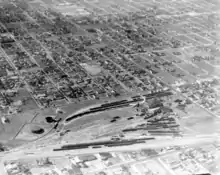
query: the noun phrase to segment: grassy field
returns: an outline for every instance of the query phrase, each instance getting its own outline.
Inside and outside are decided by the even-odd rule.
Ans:
[[[205,72],[200,68],[188,63],[181,63],[177,65],[184,70],[185,70],[190,74],[194,76],[201,76],[206,74],[206,72]]]
[[[77,119],[72,123],[68,125],[67,126],[68,129],[74,129],[75,127],[76,131],[78,128],[82,128],[85,125],[91,125],[91,123],[97,123],[97,122],[101,124],[109,123],[112,118],[116,116],[120,116],[122,118],[126,118],[134,115],[134,112],[132,108],[128,108],[124,109],[120,109],[114,110],[103,112],[93,115],[89,115],[82,118]]]
[[[47,131],[50,131],[52,127],[51,125],[33,124],[26,124],[22,130],[17,136],[15,139],[17,139],[27,141],[32,141],[44,136],[45,135],[49,132]],[[38,134],[33,134],[31,133],[31,129],[33,126],[37,126],[36,125],[41,127],[43,128],[45,132],[42,134],[36,135]]]
[[[34,110],[39,109],[38,105],[36,103],[29,93],[26,88],[22,88],[18,90],[18,94],[14,97],[12,98],[15,102],[19,100],[24,100],[25,98],[25,101],[21,107],[21,110],[24,111]]]
[[[189,116],[181,120],[181,124],[186,127],[195,132],[199,134],[212,134],[220,131],[219,127],[220,121],[220,119],[219,118],[215,118],[212,116],[207,112],[199,107],[195,106],[196,105],[191,105],[191,107],[189,107],[185,110],[188,112],[187,116]]]
[[[12,140],[19,130],[23,125],[31,120],[34,115],[35,112],[31,111],[29,111],[24,114],[12,115],[10,117],[10,124],[1,125],[1,130],[3,131],[5,131],[0,133],[0,140]]]
[[[155,75],[158,77],[159,77],[164,81],[170,85],[176,84],[175,83],[178,79],[170,74],[166,72],[162,71],[161,71],[157,74]]]

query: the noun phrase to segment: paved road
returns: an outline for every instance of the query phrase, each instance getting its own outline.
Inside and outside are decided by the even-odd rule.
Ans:
[[[55,148],[59,148],[64,144],[59,144],[45,147],[45,148],[32,149],[26,151],[22,150],[14,152],[7,154],[2,157],[2,160],[12,160],[21,158],[36,157],[34,158],[45,157],[54,157],[63,156],[69,154],[73,155],[86,154],[91,154],[101,152],[110,152],[115,151],[113,152],[124,151],[128,151],[144,149],[151,148],[160,148],[170,146],[194,145],[199,144],[210,143],[214,141],[219,138],[220,139],[217,135],[203,135],[199,136],[194,136],[181,138],[171,139],[165,139],[149,141],[146,141],[146,143],[132,145],[126,146],[112,147],[92,148],[82,149],[78,150],[58,151],[54,152],[53,149]]]
[[[79,150],[59,151],[54,152],[53,150],[54,148],[58,148],[62,146],[63,145],[59,144],[52,146],[47,146],[46,148],[42,148],[26,150],[20,150],[16,152],[13,152],[9,154],[5,153],[5,155],[0,155],[0,161],[1,159],[0,168],[0,174],[2,175],[6,175],[3,164],[4,161],[16,160],[21,159],[38,159],[44,157],[61,157],[70,155],[73,156],[85,154],[93,154],[101,152],[112,152],[131,151],[135,151],[143,149],[153,148],[161,148],[169,146],[179,146],[188,145],[186,146],[194,145],[198,145],[212,143],[218,139],[220,140],[220,139],[219,135],[213,134],[215,135],[207,135],[193,136],[181,138],[171,139],[167,140],[167,139],[160,140],[148,141],[145,143],[126,146],[116,147],[110,147],[112,148],[106,147],[99,148],[97,149],[91,148]]]

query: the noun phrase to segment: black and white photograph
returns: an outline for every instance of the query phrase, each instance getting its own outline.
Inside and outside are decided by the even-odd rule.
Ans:
[[[0,0],[0,175],[220,175],[220,0]]]

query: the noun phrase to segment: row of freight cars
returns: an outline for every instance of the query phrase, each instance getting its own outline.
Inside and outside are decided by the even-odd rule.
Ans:
[[[159,97],[172,95],[172,92],[168,91],[162,91],[164,92],[160,92],[149,94],[148,94],[141,96],[140,95],[132,97],[132,100],[123,100],[109,103],[103,104],[98,107],[94,107],[89,109],[88,111],[82,112],[78,114],[76,114],[66,119],[66,122],[68,122],[74,119],[81,117],[85,115],[91,114],[108,110],[111,110],[117,108],[121,108],[128,107],[133,103],[135,103],[143,101],[143,97],[147,99],[150,99],[155,97]]]
[[[149,138],[135,139],[129,140],[113,141],[96,142],[92,143],[76,144],[65,145],[60,148],[52,150],[55,151],[61,151],[70,150],[79,149],[94,148],[109,147],[126,146],[141,143],[147,143],[145,142],[149,140],[153,140],[156,138],[151,137]]]

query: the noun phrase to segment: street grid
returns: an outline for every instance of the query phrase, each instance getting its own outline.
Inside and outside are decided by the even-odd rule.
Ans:
[[[35,0],[28,3],[22,0],[0,0],[0,111],[2,116],[0,128],[1,132],[0,139],[9,149],[8,154],[27,148],[37,155],[36,149],[52,149],[51,145],[58,145],[62,143],[78,143],[110,138],[118,133],[130,138],[133,134],[122,132],[125,129],[137,129],[134,134],[152,136],[156,138],[161,135],[173,138],[186,136],[200,133],[202,137],[206,132],[211,137],[219,132],[218,126],[220,113],[219,108],[220,75],[219,24],[220,20],[219,5],[218,0],[152,0],[148,1],[140,0],[112,0],[108,1],[100,0]],[[207,162],[212,161],[212,166],[220,159],[216,156],[201,153],[208,161],[203,161],[188,150],[190,154],[184,152],[185,157],[181,155],[180,166],[181,170],[166,162],[164,157],[159,155],[153,161],[158,170],[162,168],[165,172],[147,169],[142,172],[123,162],[100,170],[90,171],[88,166],[96,166],[91,164],[74,160],[68,160],[71,165],[67,168],[62,167],[62,170],[54,165],[41,171],[48,171],[48,174],[65,174],[63,169],[68,169],[82,174],[89,174],[93,175],[104,174],[114,175],[118,173],[133,174],[182,174],[196,173],[200,167],[201,172],[210,172],[217,175],[220,171],[212,170]],[[68,123],[64,122],[66,118],[81,110],[88,111],[92,109],[92,105],[98,108],[107,103],[133,98],[138,95],[137,102],[129,104],[124,110],[120,107],[95,114],[84,115]],[[169,90],[173,94],[165,97],[160,96],[147,99],[147,95],[161,93]],[[9,175],[17,171],[24,171],[28,174],[34,173],[22,166],[24,170],[10,170],[10,163],[5,166]],[[49,116],[55,116],[54,120],[60,122],[48,124],[44,118]],[[44,130],[43,135],[32,135],[35,130]],[[204,131],[206,123],[211,125]],[[138,101],[145,97],[143,104]],[[114,116],[119,116],[119,120],[114,120]],[[30,137],[29,141],[21,137]],[[113,171],[114,166],[119,169]],[[190,165],[195,168],[190,170]],[[62,109],[59,114],[58,109]],[[198,111],[198,116],[194,114]],[[167,157],[171,156],[171,152]]]

